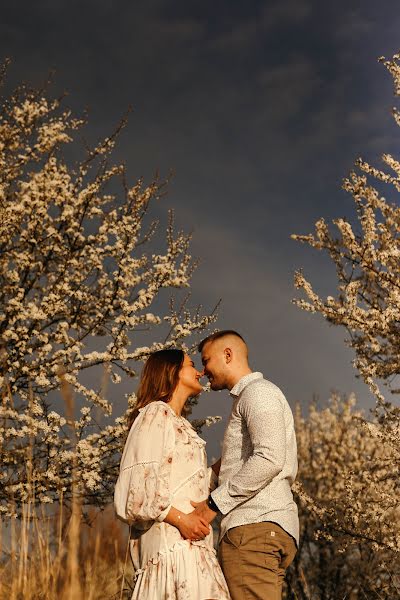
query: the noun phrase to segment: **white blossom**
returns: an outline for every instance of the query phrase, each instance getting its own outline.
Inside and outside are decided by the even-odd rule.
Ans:
[[[190,236],[174,230],[171,213],[164,244],[157,242],[158,255],[149,244],[156,233],[156,223],[148,219],[151,206],[159,200],[163,183],[157,180],[146,186],[142,180],[130,183],[124,166],[112,163],[112,153],[120,128],[88,151],[78,166],[70,166],[63,156],[63,147],[71,142],[83,122],[62,111],[59,103],[22,87],[4,105],[0,117],[0,298],[0,386],[2,397],[0,408],[0,445],[2,465],[0,480],[1,513],[11,515],[26,499],[30,488],[35,490],[35,501],[49,502],[70,497],[73,477],[77,478],[84,502],[102,504],[109,501],[116,478],[120,452],[127,432],[127,413],[110,422],[112,407],[106,393],[108,378],[117,384],[128,377],[135,389],[136,363],[144,361],[150,352],[167,347],[183,347],[183,340],[214,322],[215,316],[188,310],[188,297],[176,310],[173,303],[165,309],[163,294],[176,288],[188,288],[195,265],[189,253]],[[104,384],[99,380],[92,388],[82,376],[83,370],[100,365],[104,367]],[[144,328],[151,342],[137,343],[137,336]],[[132,409],[135,399],[133,388],[127,403],[127,412]],[[81,407],[78,419],[74,414],[74,405]],[[119,393],[113,388],[113,398]]]
[[[382,429],[377,420],[371,421],[356,407],[355,396],[343,397],[333,394],[327,407],[319,408],[313,403],[305,414],[297,407],[295,421],[298,452],[299,472],[293,489],[299,508],[301,531],[301,542],[294,566],[288,574],[291,587],[299,597],[335,599],[347,597],[352,598],[397,598],[396,580],[400,575],[399,470],[395,463],[392,444],[384,437]]]
[[[377,398],[374,419],[370,422],[359,414],[352,415],[348,405],[344,405],[342,414],[337,409],[318,414],[312,407],[309,422],[298,420],[300,435],[300,455],[305,452],[310,470],[302,487],[297,488],[305,508],[318,519],[321,532],[335,539],[339,536],[344,548],[361,544],[379,576],[377,580],[376,597],[395,598],[393,590],[387,595],[385,586],[390,578],[390,571],[379,570],[373,552],[385,552],[385,560],[397,565],[400,548],[399,516],[400,510],[400,407],[385,398],[378,384],[383,381],[395,395],[399,390],[397,384],[400,368],[400,209],[397,195],[400,190],[400,161],[385,153],[382,160],[389,171],[378,169],[359,158],[354,170],[344,182],[344,189],[352,195],[357,215],[356,224],[344,218],[335,220],[330,227],[322,218],[317,221],[314,234],[292,236],[297,240],[327,253],[337,271],[337,294],[322,298],[300,270],[295,274],[295,286],[303,292],[303,297],[294,301],[301,309],[321,314],[329,323],[345,327],[349,335],[347,343],[355,352],[354,365]],[[382,60],[394,78],[396,96],[400,96],[400,54],[389,60]],[[368,597],[358,586],[356,597]],[[400,125],[399,112],[394,112],[396,124]],[[394,197],[391,202],[385,198],[391,191]],[[393,578],[400,576],[393,566]],[[374,576],[370,569],[368,577]]]

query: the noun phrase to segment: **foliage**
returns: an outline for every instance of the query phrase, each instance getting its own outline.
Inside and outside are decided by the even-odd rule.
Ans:
[[[358,220],[356,225],[344,218],[333,220],[336,231],[322,218],[317,221],[314,234],[291,236],[295,239],[327,254],[336,268],[338,290],[336,296],[321,297],[300,270],[295,275],[295,286],[305,294],[306,299],[299,298],[294,301],[303,310],[322,315],[329,323],[345,327],[349,335],[348,344],[355,352],[355,367],[377,397],[373,420],[369,422],[358,413],[352,413],[350,404],[345,404],[341,413],[334,398],[333,407],[320,413],[311,408],[309,424],[298,417],[302,485],[297,489],[303,500],[304,535],[299,559],[310,565],[312,586],[318,586],[318,578],[324,590],[320,598],[335,598],[342,595],[340,582],[353,580],[353,586],[346,591],[360,597],[394,598],[399,594],[398,553],[400,549],[399,515],[400,479],[400,409],[394,404],[386,401],[377,384],[382,379],[396,394],[395,379],[400,373],[400,211],[398,202],[389,202],[381,193],[382,189],[400,192],[400,162],[388,153],[381,158],[390,172],[377,169],[362,159],[357,160],[356,168],[344,182],[344,189],[352,194]],[[381,59],[394,78],[396,96],[400,96],[400,55],[395,55],[392,60]],[[338,581],[339,594],[329,590],[329,581]],[[400,126],[400,113],[394,108],[393,117]],[[312,539],[315,532],[328,542]]]
[[[322,217],[316,224],[315,234],[291,236],[296,239],[328,254],[336,268],[338,283],[338,295],[321,298],[299,270],[296,274],[295,281],[296,287],[303,290],[308,300],[298,299],[294,302],[304,310],[320,313],[332,324],[345,326],[350,336],[348,343],[356,355],[355,364],[366,382],[378,396],[382,400],[376,385],[376,378],[391,382],[400,372],[400,219],[400,209],[397,203],[388,201],[378,190],[384,185],[390,186],[395,192],[400,192],[400,162],[389,154],[384,154],[381,159],[391,172],[376,169],[360,158],[357,162],[358,171],[353,171],[344,182],[344,189],[352,194],[358,218],[358,229],[345,218],[333,220],[337,230],[336,236]],[[394,77],[396,96],[400,95],[400,55],[395,55],[392,60],[383,62]],[[392,109],[395,120],[400,126],[400,115],[397,109]]]
[[[310,406],[308,417],[304,417],[298,406],[295,416],[296,432],[298,444],[299,472],[296,487],[300,512],[301,534],[299,551],[288,575],[288,581],[296,598],[326,600],[369,598],[395,599],[400,592],[400,571],[397,551],[400,547],[400,527],[398,497],[398,479],[392,477],[393,451],[391,444],[380,438],[378,425],[363,421],[363,414],[356,409],[354,396],[342,399],[334,393],[328,407],[320,411],[314,404]]]
[[[215,316],[187,310],[185,302],[178,308],[166,302],[165,291],[189,287],[195,265],[189,253],[190,236],[174,230],[172,219],[168,223],[165,247],[156,253],[155,247],[162,248],[162,241],[156,237],[157,222],[147,220],[149,207],[163,192],[164,184],[157,179],[146,186],[141,179],[130,186],[124,165],[111,163],[111,155],[124,120],[113,134],[85,152],[85,156],[76,163],[66,160],[66,149],[84,123],[62,107],[62,100],[48,100],[47,90],[32,90],[22,86],[8,99],[3,99],[0,116],[0,380],[2,399],[0,410],[0,513],[11,514],[26,500],[33,484],[37,502],[67,501],[71,494],[72,464],[85,502],[101,504],[109,500],[115,480],[120,451],[126,431],[126,414],[107,425],[97,426],[98,414],[111,415],[112,408],[105,395],[101,381],[89,384],[81,376],[87,370],[103,364],[106,378],[117,384],[124,378],[135,376],[135,361],[142,361],[152,350],[183,345],[187,337],[212,323]],[[137,346],[139,331],[151,331],[152,346]],[[67,402],[67,410],[62,408],[59,386]],[[80,416],[75,415],[73,403],[80,408]],[[127,401],[132,405],[136,399],[133,393]],[[91,379],[100,378],[97,370]]]

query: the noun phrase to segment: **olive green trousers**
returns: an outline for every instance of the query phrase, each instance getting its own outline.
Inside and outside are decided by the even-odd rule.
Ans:
[[[232,600],[281,600],[285,571],[292,561],[296,553],[296,545],[293,538],[278,525],[271,522],[262,522],[237,527],[229,529],[221,541],[219,548],[219,559],[228,585]]]

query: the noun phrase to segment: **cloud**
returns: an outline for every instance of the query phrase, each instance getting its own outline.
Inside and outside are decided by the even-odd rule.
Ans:
[[[343,347],[343,333],[291,306],[293,269],[302,265],[319,288],[332,290],[336,280],[321,257],[289,240],[290,233],[310,231],[319,216],[353,215],[353,201],[340,191],[340,183],[359,154],[387,151],[386,145],[395,145],[387,108],[393,100],[390,76],[374,60],[392,45],[398,45],[398,5],[390,2],[384,12],[379,4],[368,0],[355,10],[355,2],[320,3],[315,0],[274,0],[263,2],[153,0],[143,3],[66,2],[9,3],[3,8],[0,29],[0,54],[14,56],[13,78],[42,82],[51,66],[57,68],[56,87],[72,91],[66,103],[79,109],[91,105],[88,137],[107,135],[130,103],[134,106],[129,128],[123,134],[116,158],[127,162],[129,177],[151,176],[158,167],[162,174],[175,171],[168,196],[156,210],[164,214],[166,206],[174,205],[179,226],[195,230],[193,252],[203,260],[194,281],[193,299],[211,307],[222,296],[220,327],[234,326],[248,334],[255,365],[285,389],[289,399],[306,401],[316,391],[325,399],[331,387],[368,394],[360,382],[355,382],[350,353]]]
[[[276,35],[276,31],[281,28],[304,22],[310,14],[311,10],[311,2],[304,0],[282,0],[279,2],[267,3],[259,10],[255,10],[249,15],[241,16],[236,19],[227,17],[226,22],[226,26],[218,30],[215,36],[209,42],[211,48],[215,50],[231,53],[236,52],[242,52],[249,48],[253,48],[258,45],[264,40],[266,35],[271,34]]]
[[[298,24],[304,22],[312,13],[312,1],[308,0],[281,0],[283,1],[272,3],[266,3],[262,12],[262,22],[270,29],[284,25],[293,24]]]

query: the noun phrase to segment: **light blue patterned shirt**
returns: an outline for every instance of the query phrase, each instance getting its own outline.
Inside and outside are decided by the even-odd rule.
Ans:
[[[292,412],[283,394],[278,387],[263,378],[262,373],[255,372],[241,378],[229,393],[234,400],[231,413],[224,437],[218,486],[212,493],[212,497],[222,513],[220,541],[228,529],[242,525],[266,521],[271,521],[278,524],[299,543],[299,525],[297,507],[293,499],[291,488],[297,473],[297,449]]]

